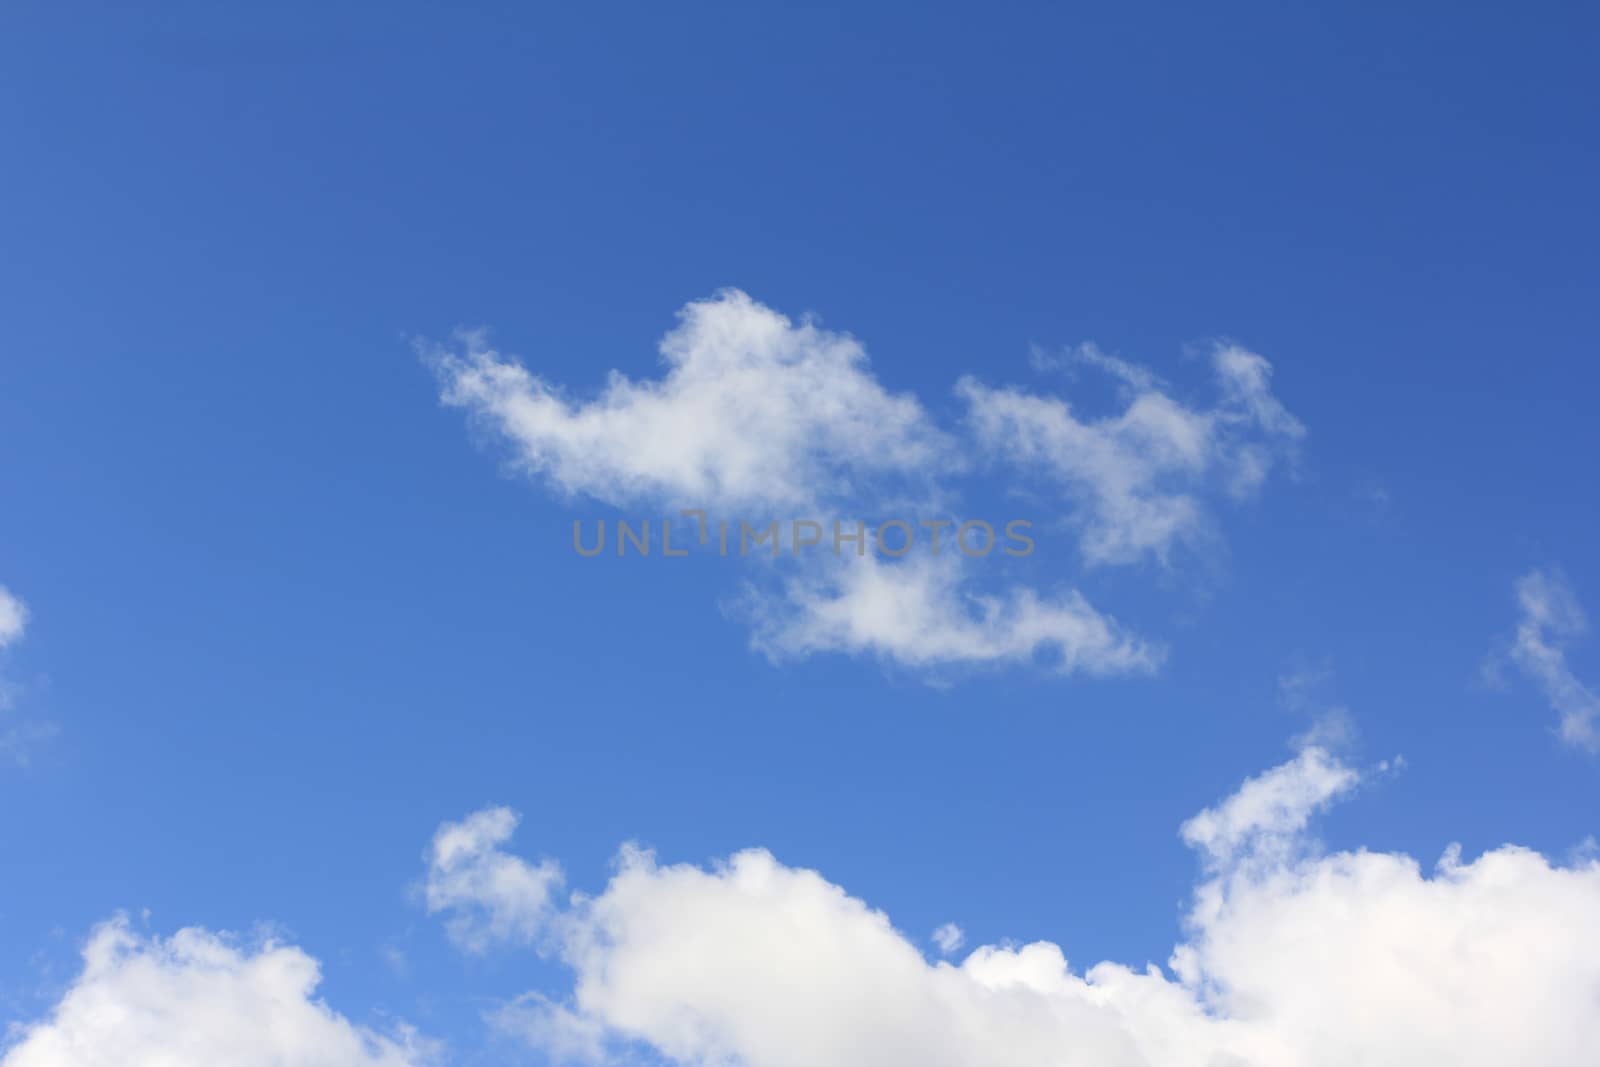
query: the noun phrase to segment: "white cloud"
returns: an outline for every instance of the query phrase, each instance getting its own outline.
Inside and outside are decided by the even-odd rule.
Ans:
[[[0,649],[4,649],[21,638],[26,628],[28,613],[25,604],[4,586],[0,586]]]
[[[1591,1067],[1600,1038],[1600,864],[1563,868],[1526,849],[1506,846],[1465,864],[1452,847],[1430,877],[1409,856],[1361,851],[1321,854],[1305,829],[1311,814],[1354,787],[1362,776],[1325,753],[1307,750],[1185,824],[1184,837],[1202,853],[1206,872],[1168,968],[1101,963],[1077,972],[1054,943],[978,947],[959,964],[929,961],[888,919],[816,872],[787,867],[763,850],[744,851],[711,868],[660,865],[649,852],[627,847],[607,888],[549,916],[548,933],[575,980],[566,998],[523,997],[495,1017],[505,1029],[570,1058],[597,1060],[639,1044],[672,1062],[697,1067],[812,1067],[821,1063],[881,1067],[1007,1067],[1024,1062],[1076,1067],[1476,1067]]]
[[[1587,632],[1587,621],[1580,605],[1561,574],[1534,570],[1516,583],[1516,597],[1522,613],[1510,651],[1511,660],[1541,687],[1560,718],[1560,736],[1567,743],[1594,751],[1600,750],[1600,697],[1576,677],[1567,663],[1565,650],[1571,640]]]
[[[941,925],[934,930],[931,936],[934,943],[942,955],[948,956],[959,950],[965,942],[965,935],[961,927],[951,921]]]
[[[488,1013],[489,1022],[499,1032],[512,1036],[545,1053],[547,1057],[557,1063],[581,1062],[596,1063],[606,1061],[609,1036],[606,1025],[598,1019],[575,1011],[538,993],[528,993]]]
[[[1036,347],[1031,351],[1030,362],[1035,369],[1041,371],[1064,371],[1070,373],[1080,366],[1096,369],[1119,381],[1125,386],[1141,392],[1165,388],[1164,383],[1153,371],[1116,356],[1106,353],[1092,342],[1084,342],[1055,353]]]
[[[1309,725],[1292,739],[1292,746],[1298,750],[1314,747],[1343,752],[1352,747],[1358,734],[1356,723],[1347,708],[1331,700],[1330,695],[1333,672],[1327,661],[1313,663],[1300,658],[1295,666],[1279,675],[1277,682],[1280,703],[1290,711],[1310,717]]]
[[[1295,441],[1305,435],[1304,425],[1290,413],[1271,391],[1272,366],[1268,360],[1235,344],[1218,344],[1212,354],[1213,367],[1224,395],[1224,403],[1214,414],[1224,422],[1251,426],[1271,436]]]
[[[1300,841],[1311,817],[1356,784],[1359,776],[1320,748],[1304,748],[1294,760],[1244,782],[1226,801],[1191,818],[1181,828],[1182,839],[1203,856],[1211,868],[1237,866],[1248,848],[1259,859],[1283,862],[1285,849]]]
[[[16,719],[10,713],[14,702],[13,685],[0,673],[0,761],[22,766],[29,764],[34,746],[54,735],[55,727],[51,723]],[[4,587],[0,585],[0,655],[24,636],[29,620],[29,612],[24,602]]]
[[[826,520],[902,507],[912,526],[924,519],[907,500],[947,513],[969,468],[965,446],[978,446],[1030,477],[1041,475],[1067,493],[1060,507],[1078,527],[1083,554],[1092,563],[1127,563],[1152,555],[1166,561],[1174,544],[1198,542],[1213,524],[1203,498],[1208,489],[1242,495],[1253,491],[1305,431],[1271,393],[1268,361],[1235,346],[1217,346],[1210,360],[1222,399],[1206,411],[1187,407],[1150,371],[1085,344],[1058,358],[1035,353],[1035,365],[1087,366],[1116,379],[1128,404],[1117,416],[1080,422],[1063,400],[961,380],[958,391],[970,408],[959,435],[940,430],[914,396],[888,392],[871,373],[864,348],[853,337],[781,315],[736,289],[687,305],[660,345],[664,374],[641,382],[613,372],[598,395],[581,400],[488,345],[482,333],[461,333],[452,346],[423,348],[439,377],[443,403],[462,409],[514,452],[514,465],[563,493],[587,495],[613,504],[699,509],[725,521]],[[1001,592],[975,568],[902,563],[814,565],[772,591],[747,598],[755,647],[777,659],[829,652],[868,654],[914,668],[1017,663],[1045,657],[1064,672],[1115,674],[1150,670],[1161,651],[1134,638],[1072,590],[1048,595],[1022,584]]]
[[[229,939],[197,928],[185,929],[168,939],[140,936],[120,918],[97,928],[84,950],[84,969],[46,1020],[13,1030],[0,1067],[363,1067],[416,1067],[432,1061],[433,1049],[404,1027],[387,1036],[354,1024],[313,997],[320,978],[318,963],[298,949],[269,942],[247,951]]]
[[[519,466],[563,489],[611,502],[660,501],[692,507],[802,507],[862,493],[864,483],[886,475],[928,476],[958,458],[913,397],[886,392],[868,370],[866,352],[855,339],[805,321],[797,324],[736,289],[687,305],[659,347],[667,371],[660,380],[636,382],[613,371],[602,393],[588,402],[575,401],[513,359],[488,348],[482,334],[459,334],[457,352],[438,348],[427,353],[439,373],[445,403],[467,409],[513,445]]]
[[[437,831],[428,853],[429,866],[424,889],[428,913],[451,912],[448,927],[453,939],[463,947],[477,952],[498,941],[530,941],[547,922],[553,892],[561,886],[561,872],[555,863],[529,864],[497,849],[512,836],[519,818],[507,808],[484,809],[457,823],[446,824]]]
[[[1306,430],[1270,392],[1271,365],[1262,357],[1233,345],[1218,345],[1211,362],[1223,398],[1217,406],[1199,411],[1172,398],[1153,374],[1087,345],[1075,351],[1071,360],[1104,369],[1126,386],[1127,406],[1116,416],[1080,420],[1065,400],[1013,388],[993,389],[969,377],[958,382],[957,393],[967,402],[970,430],[982,447],[1024,473],[1043,472],[1068,493],[1085,560],[1095,564],[1131,563],[1150,555],[1165,561],[1174,545],[1198,542],[1207,532],[1210,519],[1200,495],[1210,480],[1220,477],[1224,488],[1237,497],[1254,493],[1278,460],[1291,453]]]
[[[976,591],[966,579],[971,569],[954,553],[938,557],[924,554],[890,564],[871,557],[843,557],[787,582],[781,595],[748,594],[742,606],[753,627],[753,646],[775,659],[802,657],[820,652],[866,653],[899,665],[917,668],[986,665],[1043,659],[1059,672],[1104,675],[1149,672],[1159,665],[1163,652],[1127,633],[1116,621],[1097,612],[1077,590],[1046,598],[1031,588],[1013,587],[1000,596]]]

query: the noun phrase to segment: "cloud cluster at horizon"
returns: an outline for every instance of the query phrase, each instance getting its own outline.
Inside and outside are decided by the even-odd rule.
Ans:
[[[818,1063],[911,1067],[1006,1067],[1023,1061],[1095,1067],[1413,1067],[1416,1063],[1582,1067],[1600,1040],[1600,860],[1563,867],[1516,845],[1494,849],[1467,863],[1451,845],[1429,875],[1410,856],[1362,851],[1324,854],[1308,828],[1314,816],[1369,777],[1318,748],[1308,748],[1183,824],[1182,836],[1203,867],[1185,923],[1187,935],[1162,967],[1105,962],[1074,971],[1061,947],[1047,942],[977,947],[956,964],[930,959],[884,915],[814,871],[787,867],[764,849],[745,850],[709,867],[662,864],[645,848],[625,846],[610,883],[598,894],[573,893],[564,907],[550,889],[562,880],[551,860],[527,868],[534,899],[514,902],[498,890],[446,910],[467,944],[541,948],[559,957],[574,974],[569,994],[528,991],[491,1013],[493,1024],[557,1060],[608,1064],[641,1048],[685,1067],[806,1067]],[[502,888],[521,860],[506,850],[516,819],[506,809],[488,809],[441,829],[430,857],[429,886],[481,863]],[[960,944],[953,925],[937,934],[942,954]],[[508,922],[500,913],[508,908],[539,923]]]
[[[1312,746],[1182,824],[1180,837],[1197,854],[1201,869],[1178,943],[1165,964],[1105,962],[1074,969],[1062,947],[1049,943],[982,945],[953,960],[965,937],[953,922],[933,932],[933,957],[882,914],[815,871],[788,867],[764,849],[748,849],[709,866],[661,864],[649,850],[627,844],[600,893],[570,892],[557,862],[530,862],[507,849],[519,820],[508,808],[487,808],[439,828],[428,850],[423,902],[463,952],[529,951],[558,958],[573,974],[569,990],[511,990],[484,1016],[492,1029],[559,1063],[632,1063],[642,1051],[683,1067],[809,1067],[817,1063],[882,1067],[1006,1067],[1021,1062],[1107,1067],[1407,1067],[1420,1063],[1586,1067],[1600,1034],[1600,860],[1589,854],[1563,866],[1512,844],[1465,862],[1452,844],[1428,874],[1407,854],[1323,850],[1310,828],[1317,814],[1373,777]],[[139,934],[121,917],[96,929],[84,950],[84,969],[46,1018],[11,1030],[0,1067],[104,1067],[125,1063],[420,1067],[448,1062],[446,1050],[399,1021],[379,1029],[354,1023],[314,997],[320,967],[300,948],[187,929],[166,939]]]

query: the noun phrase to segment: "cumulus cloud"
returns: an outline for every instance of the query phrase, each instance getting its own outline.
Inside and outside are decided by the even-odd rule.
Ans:
[[[598,396],[586,401],[573,399],[514,359],[492,350],[481,333],[458,334],[456,346],[425,351],[441,378],[443,401],[470,412],[514,446],[517,465],[567,492],[582,493],[610,503],[662,501],[698,508],[805,507],[859,495],[877,479],[898,474],[925,477],[958,458],[914,397],[889,393],[871,375],[865,351],[857,340],[806,321],[796,323],[736,290],[725,290],[713,298],[688,304],[659,347],[667,373],[658,380],[636,382],[614,371]]]
[[[1307,750],[1184,824],[1183,838],[1201,854],[1203,871],[1181,941],[1164,967],[1103,962],[1077,971],[1055,943],[982,947],[958,963],[929,959],[882,914],[814,871],[788,867],[762,849],[747,850],[711,867],[661,864],[647,851],[627,846],[605,890],[548,915],[550,941],[575,978],[564,997],[531,994],[507,1004],[494,1021],[555,1056],[595,1062],[642,1047],[674,1063],[703,1067],[812,1067],[820,1063],[882,1067],[1009,1067],[1024,1062],[1080,1067],[1403,1067],[1443,1062],[1462,1067],[1589,1067],[1600,1038],[1600,867],[1592,857],[1564,868],[1527,849],[1504,846],[1466,864],[1453,846],[1429,875],[1410,856],[1362,851],[1325,854],[1307,830],[1314,813],[1358,786],[1363,774],[1319,750]]]
[[[1575,595],[1560,573],[1533,571],[1516,582],[1516,595],[1521,614],[1510,650],[1510,660],[1541,687],[1560,720],[1560,736],[1566,743],[1593,751],[1600,751],[1600,695],[1579,680],[1566,662],[1567,645],[1587,631],[1587,619]]]
[[[968,570],[959,557],[923,555],[890,564],[869,556],[836,560],[787,582],[779,594],[749,593],[740,607],[753,624],[753,646],[775,659],[797,658],[820,652],[864,653],[911,668],[977,666],[1040,660],[1059,672],[1104,675],[1151,672],[1159,665],[1164,652],[1130,634],[1113,619],[1100,613],[1075,589],[1047,597],[1020,585],[997,594],[977,591],[964,577]]]
[[[320,978],[318,962],[296,948],[270,942],[243,949],[234,940],[196,928],[185,929],[167,939],[141,936],[120,917],[96,929],[84,951],[84,969],[46,1020],[13,1029],[0,1060],[0,1067],[299,1067],[417,1067],[434,1061],[434,1050],[406,1027],[385,1035],[353,1023],[313,997]]]
[[[1064,399],[1016,388],[991,388],[968,376],[957,384],[957,393],[967,404],[970,429],[979,445],[1026,476],[1042,472],[1066,494],[1084,558],[1091,564],[1127,564],[1151,556],[1166,561],[1175,545],[1196,543],[1211,524],[1201,494],[1214,480],[1236,497],[1254,493],[1277,461],[1289,455],[1306,430],[1271,392],[1269,361],[1232,344],[1215,347],[1211,361],[1221,398],[1213,408],[1194,409],[1173,398],[1156,376],[1090,346],[1077,350],[1072,359],[1106,371],[1125,385],[1126,407],[1112,416],[1080,418]]]

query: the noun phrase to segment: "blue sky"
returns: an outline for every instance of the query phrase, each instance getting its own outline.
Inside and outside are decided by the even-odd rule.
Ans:
[[[1315,823],[1321,849],[1435,859],[1454,841],[1468,860],[1512,842],[1563,863],[1597,828],[1600,765],[1561,719],[1592,716],[1600,650],[1563,604],[1599,604],[1595,429],[1596,17],[1580,6],[1421,5],[815,6],[166,5],[160,10],[20,3],[0,17],[1,216],[0,583],[27,614],[0,631],[7,765],[0,769],[0,1011],[9,1023],[59,1019],[95,924],[127,911],[136,955],[186,926],[234,933],[249,954],[263,924],[322,964],[319,996],[356,1026],[412,1025],[458,1063],[545,1062],[554,1052],[484,1018],[527,991],[577,1004],[531,861],[558,859],[570,887],[601,894],[627,840],[692,865],[758,846],[879,909],[931,961],[935,926],[958,923],[969,947],[1051,941],[1073,963],[1168,964],[1204,866],[1178,827],[1272,767],[1293,770],[1307,811],[1346,791],[1295,739],[1308,733],[1363,785]],[[749,597],[792,636],[799,565],[575,556],[571,522],[660,517],[697,504],[733,518],[943,516],[1035,520],[1037,551],[1025,560],[970,560],[949,600],[967,621],[954,661],[916,662],[941,631],[753,644]],[[713,400],[630,437],[648,413],[611,396],[621,430],[575,430],[614,370],[636,384],[670,380],[657,346],[695,304],[735,333],[777,321],[800,367],[848,334],[865,355],[795,381],[760,366],[734,391],[690,338]],[[971,598],[1020,588],[1060,605],[1069,592],[1161,655],[1142,668],[1059,670],[1057,645],[991,656]],[[1131,465],[1197,510],[1193,526],[1115,559],[1095,558],[1085,530]],[[1013,426],[985,430],[966,378],[994,405],[1013,395],[1052,404],[1035,430],[1086,427],[1103,463],[1070,475]],[[806,500],[706,489],[668,461],[683,434],[713,471],[753,455],[799,477]],[[431,843],[440,827],[503,806],[522,814],[514,842],[484,831],[459,885]],[[506,393],[450,396],[472,369],[520,367],[559,405],[518,422]],[[1174,438],[1109,423],[1151,397],[1209,433],[1192,462],[1159,459]],[[1270,362],[1269,396],[1303,433],[1270,424],[1218,374],[1219,350]],[[692,1064],[709,1055],[579,1003],[583,1031]],[[853,381],[862,422],[830,422],[821,401]],[[1160,385],[1119,383],[1092,351],[1147,368]],[[484,870],[515,871],[521,906],[487,893]],[[1260,484],[1230,492],[1247,454],[1271,459]],[[894,397],[916,410],[903,436],[885,427]],[[928,454],[890,463],[894,447],[938,439]],[[782,395],[765,424],[738,414]],[[838,447],[813,465],[816,433]]]

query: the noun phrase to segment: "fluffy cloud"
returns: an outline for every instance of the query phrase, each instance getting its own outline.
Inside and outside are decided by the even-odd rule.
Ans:
[[[1148,672],[1159,664],[1163,652],[1126,632],[1116,621],[1100,613],[1076,590],[1047,598],[1030,588],[1016,586],[999,595],[977,592],[963,578],[968,569],[957,556],[921,556],[890,564],[870,556],[837,560],[786,583],[781,595],[749,594],[741,606],[753,625],[753,646],[777,660],[821,652],[865,653],[912,668],[985,665],[1045,659],[1057,672],[1102,675]]]
[[[1271,365],[1262,357],[1233,345],[1218,345],[1212,353],[1212,367],[1222,396],[1217,406],[1199,411],[1172,398],[1154,374],[1088,346],[1073,351],[1070,359],[1104,370],[1124,385],[1126,405],[1116,416],[1080,419],[1065,400],[1014,388],[994,389],[968,377],[958,382],[957,393],[966,401],[971,431],[981,446],[1025,475],[1042,473],[1067,495],[1085,559],[1094,564],[1130,563],[1150,555],[1165,560],[1175,545],[1195,542],[1208,528],[1208,514],[1200,495],[1214,479],[1235,496],[1249,495],[1259,487],[1276,461],[1291,452],[1306,430],[1270,392]]]
[[[805,322],[797,324],[735,289],[690,304],[679,313],[680,323],[659,345],[667,374],[657,381],[634,382],[614,371],[602,393],[587,402],[575,401],[516,361],[487,347],[482,334],[462,333],[456,350],[434,349],[426,353],[441,378],[445,403],[468,410],[513,445],[519,466],[567,492],[583,493],[608,502],[660,501],[704,508],[772,507],[794,509],[861,494],[864,482],[895,474],[927,475],[956,457],[914,398],[887,392],[869,372],[865,351],[855,339]]]
[[[1522,613],[1510,651],[1511,660],[1541,687],[1560,719],[1560,735],[1566,743],[1600,752],[1600,696],[1581,682],[1568,666],[1565,651],[1568,644],[1587,630],[1587,620],[1573,592],[1559,574],[1535,571],[1516,582],[1516,597]]]
[[[183,929],[168,940],[138,935],[120,918],[98,928],[85,947],[83,971],[46,1020],[14,1030],[0,1067],[299,1067],[418,1067],[433,1060],[432,1049],[403,1028],[388,1037],[352,1023],[313,997],[320,976],[317,962],[298,949],[269,942],[247,951],[231,940],[199,929]]]
[[[1600,1034],[1600,862],[1560,868],[1533,852],[1508,845],[1465,864],[1451,847],[1430,876],[1409,856],[1361,851],[1321,854],[1306,828],[1316,811],[1356,788],[1363,775],[1314,748],[1257,778],[1184,825],[1183,838],[1201,854],[1204,871],[1181,943],[1165,968],[1101,963],[1078,972],[1054,943],[979,947],[959,963],[929,960],[881,914],[813,871],[789,868],[761,849],[742,852],[711,868],[660,864],[647,851],[626,847],[606,889],[548,914],[546,934],[575,977],[569,996],[555,999],[534,993],[506,1004],[494,1021],[556,1056],[597,1061],[641,1045],[672,1062],[697,1067],[809,1067],[821,1063],[883,1067],[1010,1067],[1021,1062],[1080,1067],[1407,1067],[1440,1062],[1465,1067],[1589,1067]],[[497,865],[523,862],[497,849],[482,858]]]

